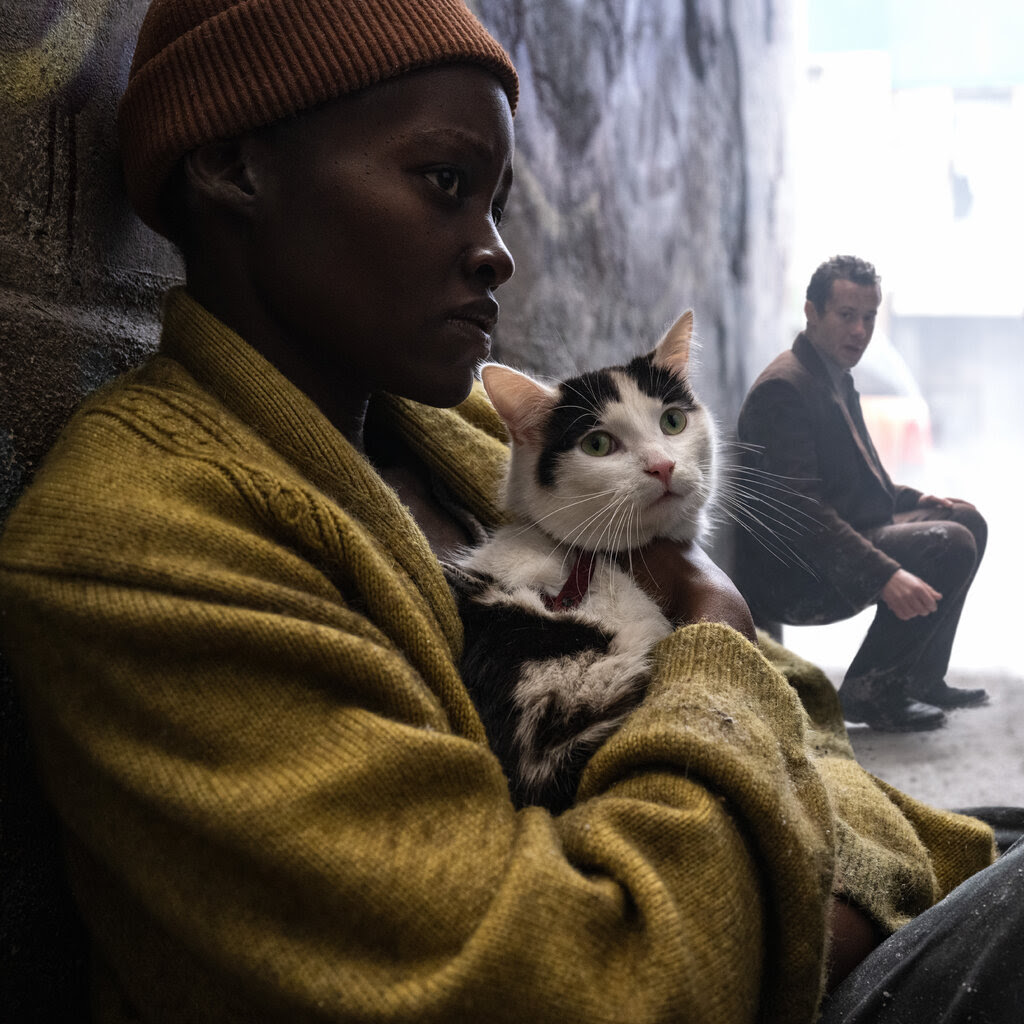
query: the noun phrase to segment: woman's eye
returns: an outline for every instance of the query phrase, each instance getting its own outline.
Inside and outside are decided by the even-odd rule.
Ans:
[[[449,167],[443,167],[426,172],[427,179],[443,192],[453,197],[458,197],[462,184],[462,174],[456,169]]]
[[[500,225],[503,217],[503,207],[499,205],[492,206],[492,219],[495,226]]]
[[[685,413],[681,408],[674,407],[666,410],[662,413],[660,420],[660,426],[664,434],[671,435],[679,434],[685,429],[687,422],[687,418]]]
[[[605,456],[611,454],[615,449],[615,442],[611,435],[603,431],[594,431],[583,438],[580,443],[581,450],[586,454],[593,456]]]

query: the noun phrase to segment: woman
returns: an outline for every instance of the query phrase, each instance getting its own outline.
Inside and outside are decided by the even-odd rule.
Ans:
[[[9,522],[0,549],[7,646],[33,720],[43,776],[66,829],[70,876],[95,949],[97,1021],[670,1021],[812,1020],[822,994],[831,906],[855,925],[832,928],[833,961],[842,973],[872,945],[991,859],[991,833],[977,822],[924,809],[870,781],[829,728],[829,687],[820,674],[771,647],[793,687],[742,634],[750,622],[733,589],[698,551],[678,553],[660,579],[647,579],[672,614],[695,621],[659,645],[648,699],[587,767],[576,806],[556,819],[536,807],[517,812],[456,669],[462,631],[437,558],[499,518],[494,495],[506,454],[499,421],[472,383],[499,313],[494,294],[514,269],[497,229],[511,183],[516,74],[504,51],[455,0],[203,0],[155,0],[144,24],[119,118],[128,187],[140,216],[183,248],[188,282],[167,297],[160,352],[85,404]],[[810,722],[796,691],[823,701]]]

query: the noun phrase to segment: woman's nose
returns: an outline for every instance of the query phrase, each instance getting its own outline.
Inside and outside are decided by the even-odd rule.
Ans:
[[[483,278],[489,288],[495,289],[508,280],[514,272],[515,264],[512,256],[493,223],[489,223],[489,237],[482,238],[472,246],[467,254],[469,274]]]

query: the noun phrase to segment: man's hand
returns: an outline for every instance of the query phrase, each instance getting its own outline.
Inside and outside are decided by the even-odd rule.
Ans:
[[[756,644],[756,635],[749,608],[730,579],[697,544],[657,540],[642,549],[631,551],[620,556],[620,562],[659,605],[666,617],[675,624],[693,623],[702,621],[723,623],[732,627]]]
[[[976,507],[972,504],[961,499],[954,499],[927,494],[920,497],[917,503],[917,507],[932,507],[953,508],[956,503],[972,509]]]
[[[904,620],[933,613],[937,608],[942,595],[923,580],[906,570],[900,569],[887,581],[881,592],[881,598],[897,618]]]

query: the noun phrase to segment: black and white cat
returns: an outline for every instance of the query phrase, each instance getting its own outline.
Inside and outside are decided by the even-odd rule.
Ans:
[[[686,377],[694,320],[688,310],[667,332],[653,351],[624,365],[592,371],[550,386],[504,365],[489,363],[480,371],[484,387],[510,433],[512,450],[503,499],[510,520],[481,545],[463,554],[451,578],[466,631],[462,674],[508,777],[516,804],[539,803],[557,811],[571,804],[583,765],[644,694],[650,647],[673,629],[657,605],[619,563],[618,555],[638,549],[657,537],[691,542],[703,532],[716,481],[716,435],[711,417],[695,396]]]

